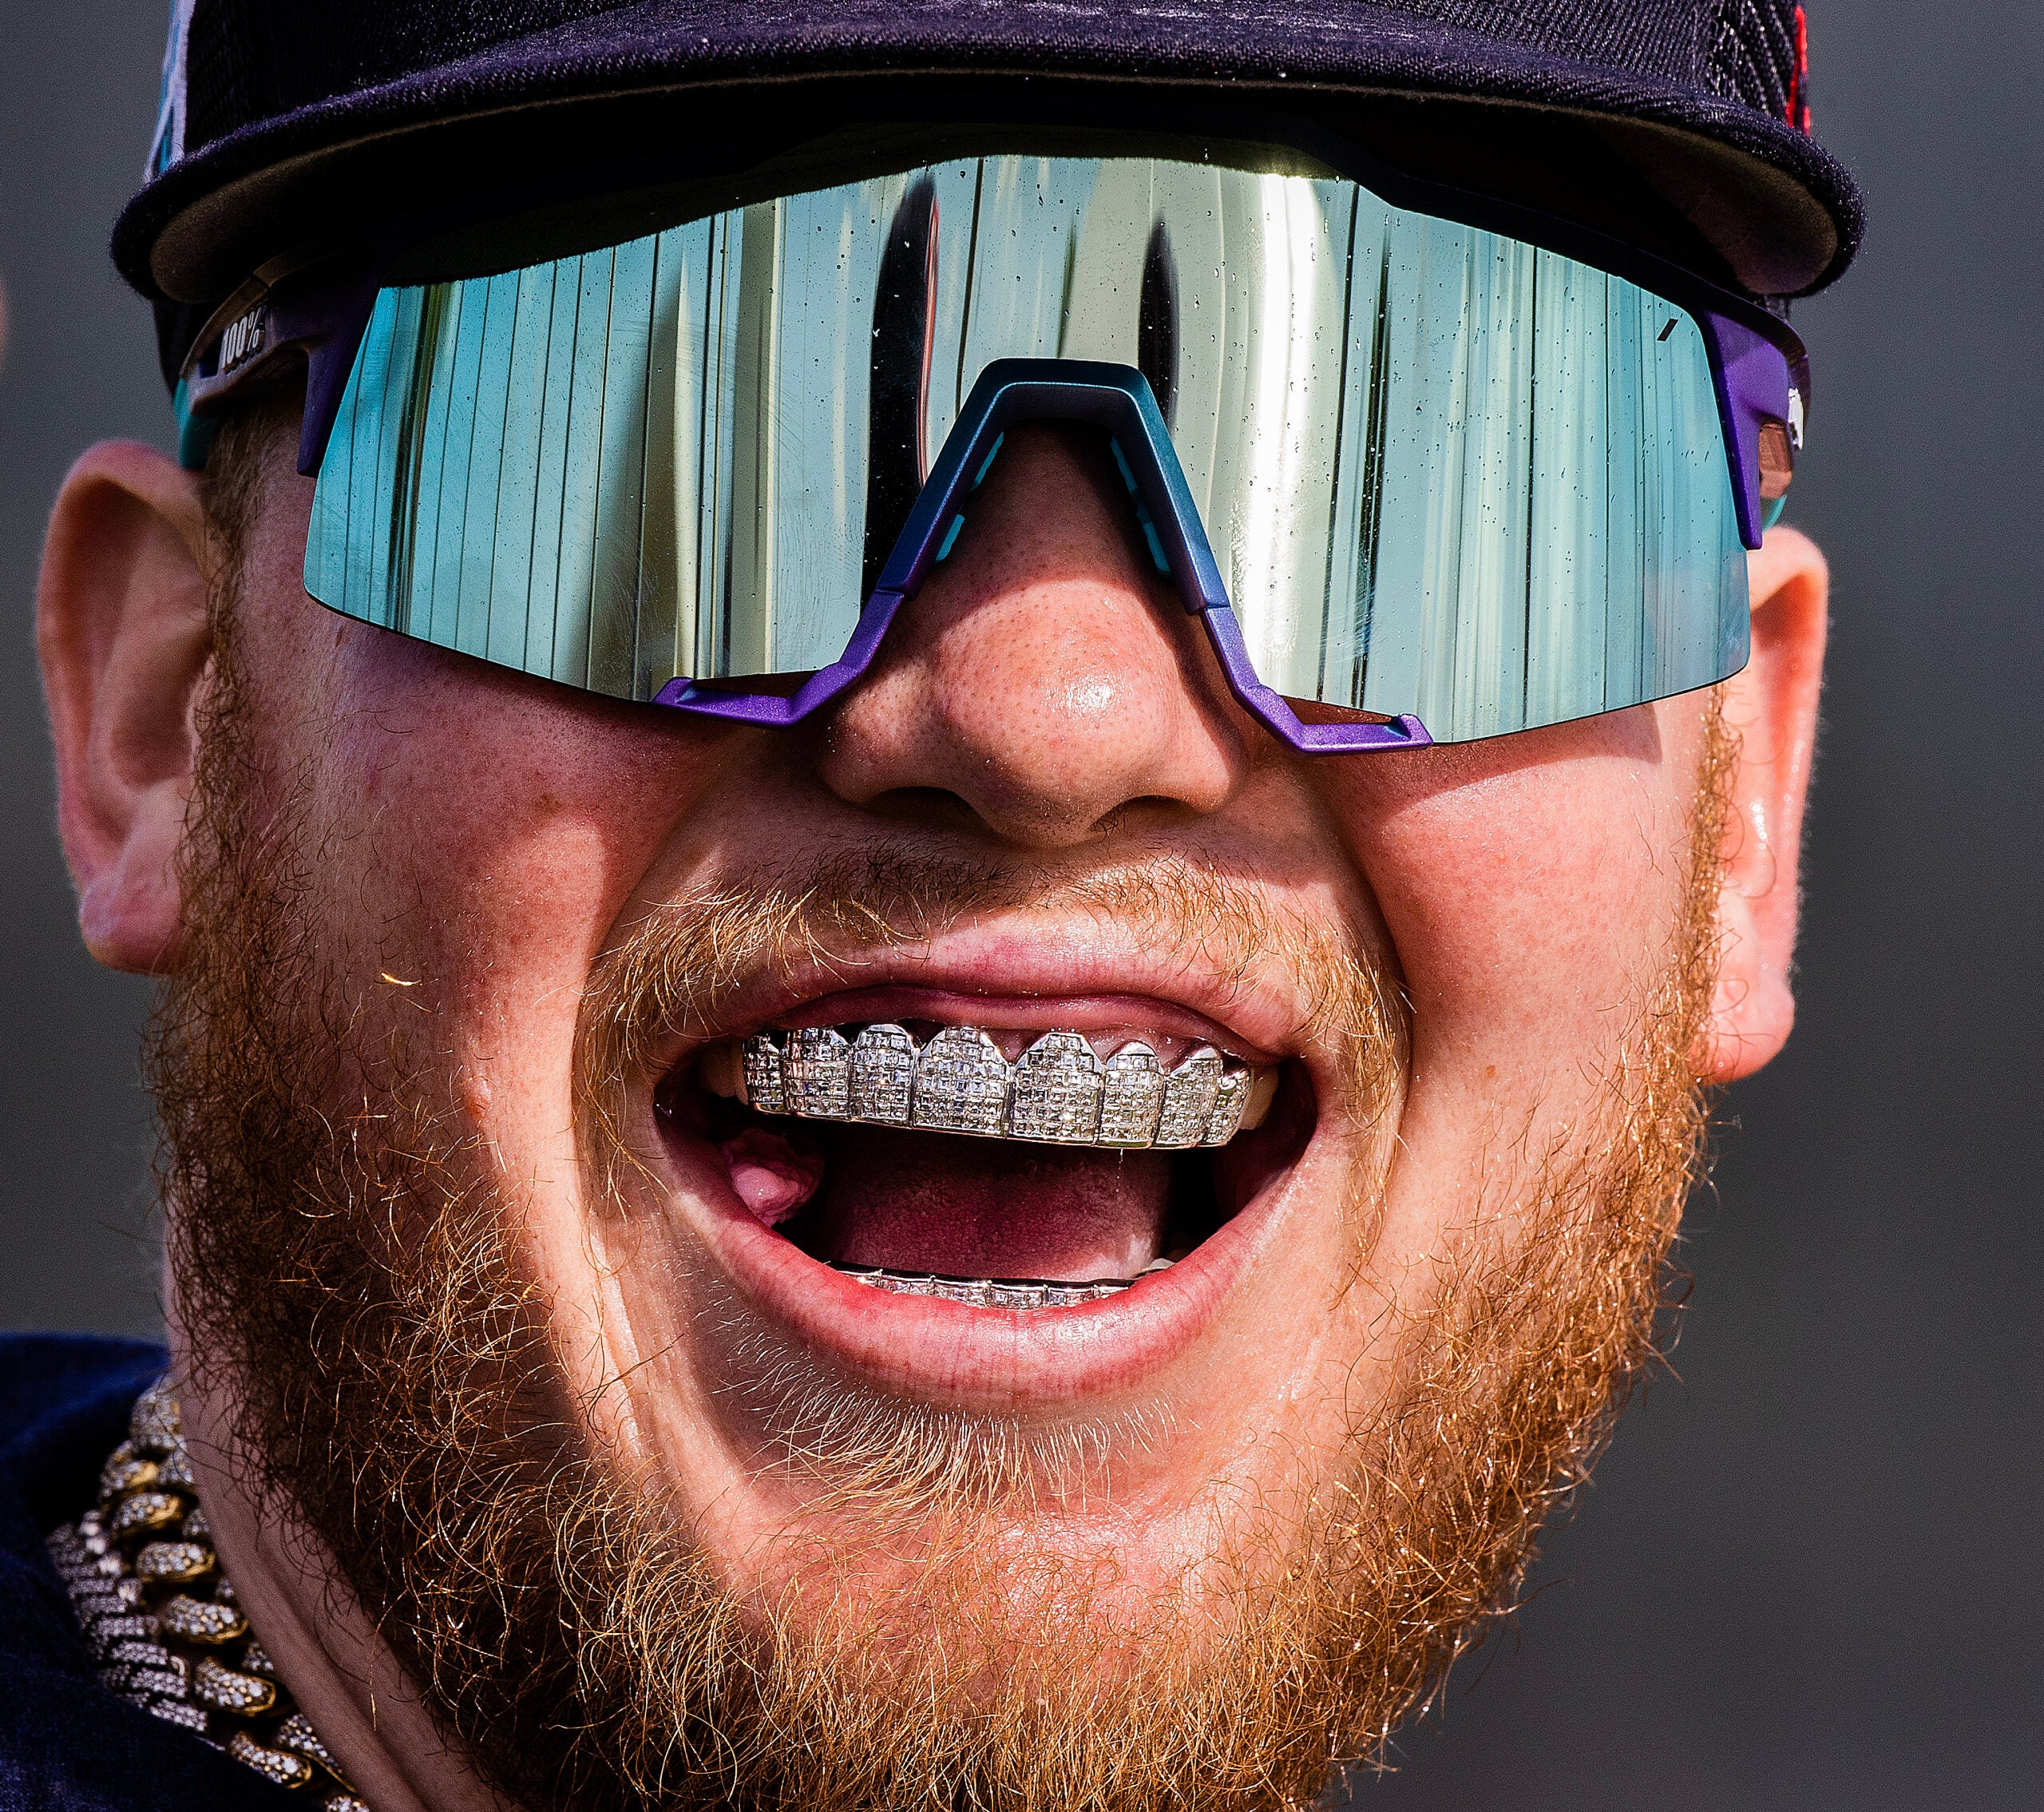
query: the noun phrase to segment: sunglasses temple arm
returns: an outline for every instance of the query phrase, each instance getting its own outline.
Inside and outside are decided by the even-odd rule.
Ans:
[[[307,361],[306,398],[297,469],[303,476],[315,476],[319,469],[379,292],[380,278],[372,276],[321,296],[317,305],[318,319],[304,336]]]
[[[1761,334],[1727,315],[1708,312],[1699,316],[1708,342],[1717,400],[1731,466],[1737,516],[1743,543],[1749,550],[1760,548],[1766,520],[1761,491],[1761,433],[1767,421],[1788,422],[1791,415],[1789,361],[1786,354]]]
[[[209,421],[237,396],[251,390],[289,359],[304,359],[306,392],[297,470],[306,477],[317,474],[382,285],[378,268],[347,277],[337,277],[329,270],[294,274],[279,280],[241,319],[259,336],[259,351],[240,365],[217,375],[207,375],[198,353],[223,342],[218,332],[201,341],[177,387],[181,457],[186,456],[185,438],[192,442],[187,464],[200,467],[211,439]]]

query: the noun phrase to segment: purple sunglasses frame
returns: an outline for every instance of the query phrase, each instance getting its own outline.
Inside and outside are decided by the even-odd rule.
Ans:
[[[738,691],[677,676],[648,703],[761,728],[790,728],[836,697],[866,674],[897,613],[949,551],[964,521],[959,506],[984,477],[1006,430],[1031,421],[1079,421],[1106,430],[1155,565],[1175,581],[1188,613],[1201,618],[1234,696],[1274,735],[1299,753],[1355,753],[1428,746],[1432,739],[1417,716],[1310,724],[1258,677],[1150,383],[1133,367],[1068,360],[1004,359],[985,367],[938,454],[841,656],[789,694]],[[1396,172],[1310,122],[1244,121],[1250,133],[1309,153],[1390,204],[1539,245],[1633,282],[1689,313],[1705,339],[1733,481],[1736,517],[1744,545],[1757,549],[1772,518],[1762,493],[1761,435],[1774,426],[1800,450],[1810,392],[1807,351],[1788,323],[1755,303],[1657,256],[1545,214]],[[269,265],[222,305],[195,342],[177,390],[181,447],[188,465],[204,463],[204,416],[282,354],[305,359],[307,384],[297,469],[306,476],[317,473],[386,271],[398,253],[450,223],[516,209],[507,195],[406,222],[354,256]],[[636,164],[581,179],[584,194],[644,172]]]
[[[987,474],[1007,430],[1032,421],[1079,421],[1105,430],[1155,566],[1176,581],[1188,613],[1202,620],[1231,691],[1245,708],[1279,737],[1301,752],[1339,752],[1426,746],[1432,739],[1418,718],[1407,714],[1384,721],[1309,724],[1258,677],[1148,379],[1131,366],[1071,360],[1004,359],[989,363],[967,398],[839,660],[810,676],[792,696],[732,691],[677,677],[652,702],[735,721],[782,728],[797,723],[856,683],[866,672],[898,610],[949,553],[965,523],[961,506]]]

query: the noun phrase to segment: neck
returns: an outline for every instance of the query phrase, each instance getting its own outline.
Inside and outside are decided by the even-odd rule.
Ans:
[[[222,1566],[253,1629],[306,1715],[375,1812],[511,1812],[507,1802],[487,1785],[465,1753],[450,1743],[316,1539],[259,1501],[246,1466],[236,1463],[231,1402],[195,1382],[172,1290],[169,1338],[192,1470]]]

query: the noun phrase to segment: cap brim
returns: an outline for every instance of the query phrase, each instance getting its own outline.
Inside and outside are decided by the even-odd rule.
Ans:
[[[1449,109],[1481,109],[1488,140],[1537,136],[1558,120],[1590,133],[1709,244],[1737,281],[1757,295],[1802,295],[1832,281],[1852,259],[1863,230],[1862,204],[1849,172],[1787,120],[1677,82],[1556,56],[1482,33],[1412,20],[1350,0],[1328,0],[1311,19],[1275,9],[1247,32],[1230,16],[1203,10],[974,8],[893,0],[835,0],[828,8],[728,0],[686,6],[643,0],[242,126],[184,158],[138,193],[117,223],[113,250],[123,275],[153,299],[215,302],[272,256],[371,220],[439,188],[497,181],[667,133],[684,144],[707,113],[745,118],[749,129],[804,132],[821,96],[858,101],[885,82],[1054,77],[1091,83],[1189,85],[1271,105],[1293,95],[1317,110],[1395,94]]]

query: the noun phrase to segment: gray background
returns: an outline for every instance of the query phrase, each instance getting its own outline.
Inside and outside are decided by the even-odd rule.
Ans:
[[[1810,839],[1798,1032],[1784,1058],[1732,1096],[1716,1188],[1693,1211],[1685,1255],[1695,1280],[1675,1364],[1634,1412],[1573,1521],[1555,1532],[1516,1624],[1453,1678],[1436,1715],[1399,1742],[1400,1772],[1357,1793],[1370,1812],[1507,1804],[1527,1812],[1634,1809],[2020,1807],[2044,1803],[2044,1734],[2029,1665],[2044,1604],[2036,1555],[2039,1378],[2034,1283],[2044,1246],[2030,1173],[2038,1076],[2038,450],[2040,12],[2032,0],[1812,0],[1818,127],[1869,185],[1876,225],[1865,257],[1840,292],[1799,311],[1821,388],[1793,516],[1831,551],[1837,587],[1825,735]],[[0,761],[17,780],[0,798],[0,1325],[151,1330],[157,1322],[136,1041],[148,989],[97,970],[80,951],[51,823],[46,741],[28,628],[41,521],[69,457],[101,434],[167,435],[145,312],[117,283],[102,247],[149,135],[163,10],[154,0],[7,1],[0,29],[0,264],[14,323],[0,383],[0,583],[14,627],[0,639]]]

